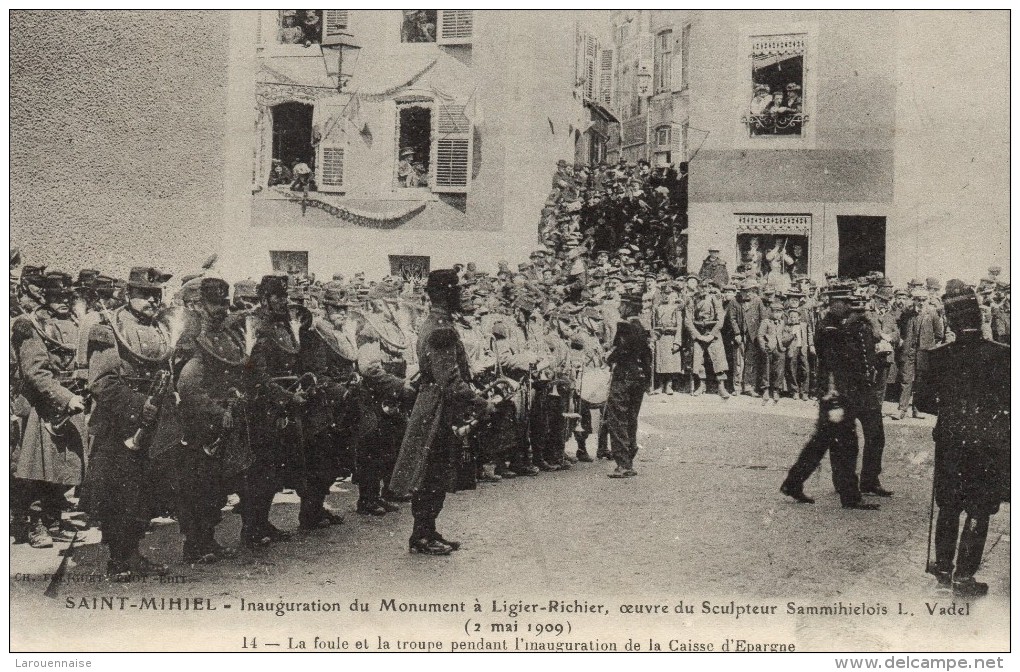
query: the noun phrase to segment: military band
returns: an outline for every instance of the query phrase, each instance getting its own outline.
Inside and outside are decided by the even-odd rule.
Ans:
[[[45,548],[74,535],[66,492],[74,487],[87,524],[98,526],[110,554],[106,573],[116,582],[166,570],[141,552],[140,543],[155,516],[171,514],[179,521],[184,561],[195,566],[235,558],[234,540],[216,539],[223,508],[231,497],[242,521],[239,543],[251,553],[292,537],[271,517],[273,500],[285,488],[300,497],[299,529],[307,533],[344,523],[344,517],[325,503],[333,485],[348,477],[358,488],[357,514],[368,516],[396,515],[407,500],[413,520],[407,546],[416,555],[448,555],[461,547],[436,527],[448,492],[571,468],[575,463],[613,459],[612,479],[637,476],[638,416],[646,393],[706,392],[763,396],[769,407],[785,395],[799,401],[819,399],[817,427],[780,489],[798,502],[811,503],[803,485],[829,451],[835,486],[844,508],[876,510],[872,497],[893,496],[880,482],[885,438],[881,405],[891,384],[900,384],[898,415],[938,410],[935,499],[939,507],[933,575],[967,595],[987,590],[974,579],[990,517],[1008,490],[999,472],[1008,448],[1008,390],[969,383],[1006,377],[1009,349],[988,339],[1008,340],[1008,287],[994,277],[974,290],[952,280],[943,303],[938,282],[916,283],[909,298],[881,277],[849,283],[833,278],[822,289],[805,280],[780,293],[753,278],[729,275],[717,261],[699,277],[625,276],[596,266],[574,273],[579,256],[537,254],[518,274],[502,267],[494,278],[474,267],[433,271],[424,283],[389,278],[373,284],[360,274],[320,284],[279,273],[230,285],[207,266],[170,292],[170,275],[151,267],[132,267],[126,283],[86,268],[74,282],[69,274],[26,265],[11,284],[11,525],[15,542]],[[569,293],[547,272],[570,261]],[[858,479],[858,420],[863,430],[863,459]],[[968,514],[957,545],[960,513]]]

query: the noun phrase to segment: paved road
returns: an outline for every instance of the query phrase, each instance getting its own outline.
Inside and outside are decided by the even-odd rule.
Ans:
[[[932,447],[930,420],[888,421],[884,485],[895,492],[878,513],[841,510],[826,464],[805,486],[818,503],[799,505],[777,493],[782,477],[812,430],[814,409],[809,403],[785,400],[776,408],[748,398],[648,397],[642,415],[637,479],[606,479],[611,467],[606,461],[451,495],[439,523],[443,533],[464,542],[463,550],[447,558],[422,558],[405,552],[411,522],[409,511],[374,519],[353,514],[354,488],[343,483],[331,497],[331,505],[351,511],[345,526],[299,536],[268,551],[209,567],[187,568],[179,564],[181,546],[175,523],[156,525],[145,540],[148,554],[173,566],[182,585],[137,584],[112,586],[101,579],[106,553],[93,534],[78,550],[58,601],[43,599],[44,581],[19,579],[53,571],[57,553],[12,546],[12,610],[29,618],[12,632],[15,646],[86,647],[95,628],[113,627],[137,648],[233,649],[251,631],[282,634],[301,617],[226,613],[107,612],[66,606],[96,596],[210,596],[237,609],[240,600],[366,600],[373,613],[344,616],[345,631],[394,633],[421,627],[420,616],[376,614],[381,598],[482,600],[487,610],[492,599],[566,598],[606,604],[616,616],[592,620],[574,615],[578,635],[624,642],[629,634],[722,640],[731,636],[794,642],[801,650],[1002,650],[1009,643],[1009,507],[993,519],[983,576],[991,585],[991,596],[971,603],[969,616],[928,615],[931,602],[937,610],[952,602],[923,571],[927,539]],[[621,617],[618,605],[638,602],[695,605],[695,615]],[[713,604],[746,603],[777,607],[775,617],[702,614],[705,600]],[[857,616],[786,615],[787,604],[855,608],[866,612]],[[279,497],[272,516],[279,527],[296,528],[297,506],[293,498]],[[228,513],[218,535],[223,543],[237,540],[239,517]],[[466,619],[456,616],[448,623],[436,621],[437,633],[455,637]],[[46,634],[61,628],[59,640]]]

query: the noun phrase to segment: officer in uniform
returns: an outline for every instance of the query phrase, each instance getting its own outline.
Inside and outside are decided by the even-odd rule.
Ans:
[[[452,475],[451,458],[461,447],[452,427],[462,423],[466,415],[490,413],[494,406],[478,395],[470,386],[470,371],[465,351],[453,323],[453,314],[459,310],[461,299],[457,273],[450,268],[430,272],[425,289],[431,301],[431,309],[421,330],[418,345],[418,359],[420,363],[420,390],[413,409],[389,487],[398,494],[411,493],[414,525],[409,542],[410,552],[431,555],[447,555],[460,547],[460,543],[447,540],[436,530],[436,519],[443,508],[448,482]]]
[[[490,418],[494,433],[500,440],[497,459],[497,473],[503,478],[513,478],[519,475],[535,475],[540,471],[528,463],[528,438],[526,434],[527,423],[525,413],[527,407],[528,385],[531,366],[537,362],[537,357],[526,348],[515,319],[504,311],[495,311],[482,324],[491,336],[491,344],[497,375],[506,376],[521,384],[512,404],[502,404]]]
[[[728,366],[721,334],[725,317],[725,312],[718,294],[718,288],[710,280],[695,295],[693,301],[689,303],[684,316],[684,323],[693,342],[693,360],[694,372],[700,380],[700,384],[693,394],[700,395],[705,391],[707,379],[705,365],[705,355],[709,355],[718,383],[718,394],[725,400],[731,396],[726,389]]]
[[[632,463],[637,451],[637,429],[639,410],[651,376],[652,356],[648,335],[636,317],[641,306],[640,296],[628,295],[621,303],[621,320],[617,325],[612,350],[607,360],[612,367],[612,372],[609,395],[606,408],[606,426],[611,441],[612,455],[617,465],[614,472],[608,475],[612,478],[627,478],[637,475]]]
[[[955,335],[955,341],[930,350],[930,375],[938,403],[938,419],[933,434],[935,445],[934,496],[939,508],[935,530],[936,559],[928,568],[943,587],[952,586],[955,595],[963,597],[979,596],[987,593],[988,585],[973,578],[982,559],[990,517],[997,512],[1002,501],[1009,501],[1010,477],[1010,354],[1008,346],[980,338],[980,309],[973,291],[958,280],[950,280],[943,298],[948,326]],[[962,534],[959,529],[960,513],[966,513]]]
[[[22,439],[12,455],[12,509],[15,543],[27,542],[38,548],[52,546],[52,535],[67,539],[60,529],[62,510],[67,507],[64,492],[82,482],[85,459],[84,440],[84,384],[74,377],[74,364],[78,340],[78,321],[71,308],[73,293],[68,275],[53,270],[43,278],[43,296],[45,304],[31,313],[18,316],[12,324],[11,346],[16,356],[21,384],[20,391],[26,409],[21,430]]]
[[[287,541],[291,535],[270,524],[269,517],[275,493],[284,486],[301,487],[305,469],[303,437],[300,414],[307,397],[297,385],[296,369],[300,347],[290,324],[287,276],[265,275],[258,286],[259,306],[253,313],[254,342],[247,367],[253,396],[251,407],[251,442],[253,453],[253,465],[245,472],[244,481],[241,540],[250,548],[262,547],[277,541]]]
[[[849,509],[877,510],[879,505],[863,502],[856,472],[858,448],[855,420],[867,416],[867,408],[874,398],[873,388],[877,377],[874,334],[862,314],[851,321],[851,307],[854,302],[852,290],[846,286],[833,284],[827,292],[830,308],[816,332],[820,375],[825,382],[826,390],[819,406],[819,416],[814,433],[789,471],[780,489],[782,493],[802,503],[814,503],[813,499],[804,494],[803,485],[820,464],[825,452],[829,450],[833,479],[843,507]]]
[[[199,280],[199,297],[197,308],[201,321],[199,333],[194,338],[195,354],[182,368],[177,387],[183,437],[177,452],[176,474],[182,495],[179,499],[179,520],[181,532],[185,538],[183,553],[185,564],[207,564],[237,556],[237,550],[216,543],[215,529],[221,519],[221,509],[230,491],[227,476],[250,466],[249,432],[244,404],[249,395],[244,369],[246,358],[242,318],[229,317],[229,284],[220,278],[206,277]]]
[[[155,485],[164,475],[156,473],[153,456],[179,441],[179,436],[162,433],[161,429],[173,427],[172,417],[174,401],[169,379],[172,350],[170,328],[160,318],[164,284],[172,277],[154,268],[136,267],[131,269],[127,286],[128,304],[110,315],[107,321],[93,328],[90,336],[89,385],[96,405],[90,419],[90,429],[94,438],[91,460],[80,504],[100,524],[104,543],[109,547],[108,576],[116,582],[130,581],[137,574],[164,573],[167,567],[150,561],[140,554],[138,547],[159,504],[153,494]]]

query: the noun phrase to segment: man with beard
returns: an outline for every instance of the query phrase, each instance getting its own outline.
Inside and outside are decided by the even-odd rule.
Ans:
[[[164,573],[167,568],[141,555],[138,548],[158,504],[153,494],[160,479],[154,466],[156,453],[180,440],[177,436],[166,435],[172,428],[173,397],[169,385],[172,346],[170,328],[160,319],[164,284],[172,277],[154,268],[136,267],[131,270],[127,285],[128,301],[126,306],[111,314],[103,324],[93,328],[89,342],[90,351],[89,382],[95,405],[90,421],[90,430],[94,437],[91,460],[80,504],[101,525],[103,540],[111,552],[106,574],[115,582],[130,582],[136,574]]]
[[[16,318],[12,326],[11,345],[16,356],[21,382],[20,392],[29,409],[22,431],[22,441],[11,456],[12,473],[11,498],[15,542],[39,548],[52,546],[54,536],[69,537],[60,530],[62,510],[68,505],[63,493],[82,482],[84,459],[84,407],[82,380],[74,378],[74,364],[78,340],[78,321],[71,309],[73,294],[68,275],[55,271],[46,274],[43,283],[44,305],[31,313]]]
[[[244,475],[241,541],[247,546],[254,548],[289,539],[291,535],[270,524],[269,517],[274,496],[281,487],[300,485],[304,474],[304,448],[299,413],[307,398],[296,385],[295,373],[299,351],[298,343],[290,323],[287,277],[279,275],[265,275],[258,286],[259,307],[252,314],[254,341],[247,368],[253,395],[251,410],[253,462]]]
[[[248,426],[243,404],[248,395],[243,368],[246,360],[242,319],[229,318],[229,285],[223,279],[208,277],[199,281],[199,299],[194,307],[200,319],[200,332],[194,337],[195,354],[183,367],[178,382],[179,412],[182,422],[183,438],[178,450],[176,468],[179,490],[179,519],[181,532],[185,538],[183,553],[185,564],[207,564],[237,556],[236,549],[220,546],[215,539],[215,529],[221,518],[221,508],[229,492],[224,472],[237,472],[250,460]]]
[[[425,290],[431,301],[431,309],[422,327],[417,347],[421,373],[419,393],[414,406],[389,487],[398,494],[412,493],[412,509],[414,525],[409,542],[409,552],[430,555],[447,555],[460,548],[459,542],[446,540],[436,529],[436,520],[443,507],[448,481],[453,476],[450,457],[460,450],[460,443],[452,428],[461,423],[466,415],[490,413],[494,406],[474,392],[470,386],[470,371],[464,347],[453,325],[453,315],[460,310],[461,293],[456,272],[449,268],[430,272]]]
[[[1010,473],[1010,352],[1007,346],[982,338],[980,308],[973,291],[958,279],[947,282],[944,303],[948,326],[955,335],[955,341],[931,350],[931,383],[938,400],[938,419],[933,433],[935,451],[934,497],[939,509],[935,532],[936,559],[928,568],[943,588],[952,585],[954,595],[962,597],[980,596],[988,593],[988,584],[974,580],[974,575],[979,568],[987,536],[990,516],[997,512],[1002,501],[1009,501]],[[959,531],[960,513],[966,513],[962,535]]]

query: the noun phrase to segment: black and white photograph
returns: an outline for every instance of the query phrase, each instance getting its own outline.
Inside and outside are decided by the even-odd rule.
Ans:
[[[515,653],[734,653],[771,669],[1006,668],[1011,650],[1010,249],[1010,10],[610,9],[374,9],[9,10],[9,653],[18,668],[153,664],[151,657],[103,658],[108,653],[471,653],[496,655]],[[718,660],[701,654],[672,663],[709,670]]]

